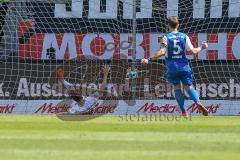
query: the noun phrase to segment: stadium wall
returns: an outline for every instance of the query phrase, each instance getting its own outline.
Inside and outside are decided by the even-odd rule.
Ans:
[[[66,80],[74,84],[78,88],[82,89],[83,95],[88,96],[92,93],[91,88],[96,89],[99,87],[96,83],[96,79],[101,71],[101,66],[108,61],[96,60],[92,60],[90,61],[38,61],[26,63],[26,61],[12,62],[4,62],[0,63],[0,99],[32,100],[55,99],[66,98],[68,95],[62,84],[56,79],[56,69],[60,67],[65,69]],[[228,65],[224,65],[225,61],[194,61],[189,63],[192,67],[195,80],[195,86],[200,94],[201,99],[210,100],[240,100],[240,72],[239,74],[240,67],[238,61],[228,61]],[[173,95],[173,87],[166,82],[165,75],[164,61],[159,61],[144,65],[136,62],[136,68],[147,73],[142,76],[140,75],[136,80],[137,90],[135,95],[137,100],[150,99],[156,100],[161,99],[174,99]],[[131,99],[131,79],[127,79],[127,73],[132,64],[124,60],[115,60],[113,61],[109,61],[111,66],[111,72],[106,89],[108,90],[109,94],[104,94],[101,98],[105,100],[116,98],[120,100],[124,100]],[[188,97],[187,93],[184,94]]]
[[[69,61],[64,62],[38,61],[27,63],[19,61],[19,63],[11,62],[4,62],[0,64],[1,81],[0,86],[0,113],[5,114],[54,114],[62,101],[68,99],[68,95],[61,83],[57,83],[55,72],[58,67],[64,67],[66,71],[66,79],[71,82],[77,87],[86,89],[81,92],[87,96],[92,94],[91,89],[93,88],[97,89],[99,86],[95,84],[96,78],[103,63],[107,61],[97,60],[99,61],[87,61],[83,62]],[[173,88],[168,84],[164,78],[164,68],[163,61],[156,62],[143,66],[137,63],[137,68],[141,70],[142,66],[148,73],[142,77],[137,78],[137,89],[134,100],[130,86],[132,81],[126,80],[127,69],[131,67],[131,63],[122,60],[120,61],[113,61],[110,63],[112,71],[106,89],[110,94],[105,94],[100,97],[101,101],[106,102],[107,105],[100,106],[94,112],[99,114],[138,114],[145,115],[174,114],[178,114],[179,110],[173,96]],[[232,65],[232,69],[227,65],[216,65],[216,63],[223,64],[225,61],[205,61],[195,62],[190,63],[193,67],[196,80],[195,86],[203,100],[203,104],[209,108],[211,115],[239,115],[240,91],[239,72],[226,73],[230,75],[219,77],[219,75],[224,74],[227,69],[239,71],[239,65]],[[196,108],[190,100],[186,100],[186,105],[189,111],[194,115],[199,115]],[[209,66],[202,71],[198,71],[199,68],[195,65],[204,66]],[[188,99],[187,93],[185,93],[186,98]],[[237,61],[232,61],[233,64]],[[32,68],[27,70],[25,68]]]

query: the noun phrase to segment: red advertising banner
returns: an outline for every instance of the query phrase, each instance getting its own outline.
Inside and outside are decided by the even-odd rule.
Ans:
[[[78,59],[90,57],[94,57],[97,59],[113,59],[111,58],[120,59],[122,58],[127,59],[132,59],[132,37],[130,33],[95,33],[84,34],[78,33],[40,33],[30,32],[32,27],[32,22],[26,21],[20,21],[19,24],[20,25],[18,35],[20,37],[19,50],[19,57],[22,59],[48,59],[47,50],[51,47],[55,49],[56,53],[56,59]],[[209,46],[208,50],[204,50],[196,57],[188,55],[189,59],[212,60],[231,60],[240,59],[240,53],[239,55],[240,45],[240,33],[228,32],[230,33],[189,33],[189,36],[195,46],[199,46],[204,39],[208,42]],[[137,39],[136,43],[137,47],[137,59],[141,59],[157,52],[160,48],[159,39],[162,35],[161,33],[137,33]]]

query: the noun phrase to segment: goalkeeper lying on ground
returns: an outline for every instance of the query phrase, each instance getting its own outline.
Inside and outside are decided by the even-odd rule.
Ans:
[[[103,70],[103,79],[99,89],[97,93],[96,91],[93,95],[89,96],[82,96],[80,92],[80,91],[75,89],[74,85],[66,81],[64,77],[64,70],[62,69],[58,69],[57,74],[58,80],[63,83],[64,87],[67,89],[70,96],[73,100],[74,101],[70,106],[67,112],[57,113],[60,115],[72,114],[75,115],[88,114],[89,111],[95,107],[99,100],[99,92],[106,92],[105,90],[107,79],[110,69],[111,68],[107,65],[104,65]]]
[[[192,70],[188,64],[188,60],[185,53],[188,51],[193,54],[198,54],[202,49],[206,49],[209,45],[205,42],[202,42],[202,47],[194,48],[188,36],[184,33],[178,32],[179,25],[179,21],[177,17],[173,16],[168,19],[168,27],[170,32],[164,35],[161,40],[161,45],[162,47],[158,53],[154,56],[147,59],[142,59],[142,63],[148,64],[147,63],[157,59],[162,56],[165,56],[165,64],[167,71],[166,70],[167,81],[173,85],[174,85],[175,95],[176,100],[184,116],[188,116],[188,112],[185,108],[184,101],[184,95],[181,89],[181,82],[184,88],[188,93],[191,98],[195,103],[197,105],[198,109],[204,116],[208,116],[208,111],[200,102],[199,96],[197,92],[193,86],[193,77]]]

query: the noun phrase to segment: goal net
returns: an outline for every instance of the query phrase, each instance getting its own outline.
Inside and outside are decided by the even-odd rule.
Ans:
[[[149,114],[153,115],[178,113],[179,109],[174,99],[172,86],[167,83],[165,77],[164,58],[147,65],[140,64],[140,59],[155,54],[160,48],[159,38],[167,32],[166,19],[170,16],[178,16],[180,20],[180,31],[188,34],[195,47],[199,46],[205,39],[209,44],[209,48],[203,51],[197,56],[188,55],[194,74],[196,88],[200,94],[203,103],[209,110],[211,115],[239,115],[240,82],[239,63],[240,38],[239,29],[240,3],[236,0],[143,0],[11,0],[0,3],[0,15],[1,34],[0,45],[0,72],[1,76],[0,91],[0,113],[41,114],[55,113],[61,100],[69,99],[68,93],[62,84],[56,80],[56,69],[64,68],[66,80],[74,84],[76,88],[80,88],[83,95],[88,96],[93,93],[93,90],[98,89],[101,81],[102,66],[107,63],[111,68],[106,87],[107,92],[101,95],[100,99],[107,104],[99,106],[95,113],[120,115],[127,114]],[[186,106],[193,115],[200,115],[186,93]]]

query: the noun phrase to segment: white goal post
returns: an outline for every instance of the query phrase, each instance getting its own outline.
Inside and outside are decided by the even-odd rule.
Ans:
[[[171,86],[167,84],[164,74],[164,57],[146,66],[139,63],[140,59],[156,53],[160,48],[159,40],[162,35],[167,32],[166,19],[170,16],[178,16],[180,20],[180,31],[188,34],[195,47],[199,46],[204,39],[209,43],[209,48],[203,51],[197,56],[187,55],[193,70],[195,81],[195,85],[205,106],[211,109],[210,115],[239,115],[240,111],[238,105],[240,101],[240,28],[239,24],[240,18],[240,2],[236,0],[116,0],[8,0],[0,3],[0,94],[0,113],[52,113],[57,103],[61,100],[68,98],[66,91],[56,80],[55,70],[60,67],[66,70],[66,79],[80,87],[87,88],[98,88],[97,80],[103,64],[108,64],[112,67],[106,90],[111,90],[111,94],[101,96],[102,100],[119,100],[118,106],[108,114],[129,114],[133,113],[148,114],[173,113],[178,112],[178,108],[174,99]],[[198,114],[191,101],[187,101],[188,108],[196,115]],[[88,94],[87,89],[84,94]]]

